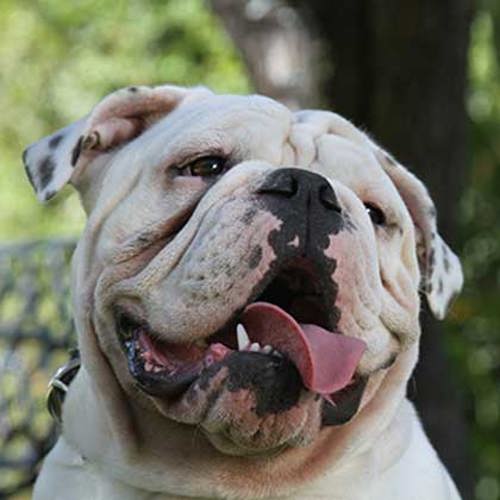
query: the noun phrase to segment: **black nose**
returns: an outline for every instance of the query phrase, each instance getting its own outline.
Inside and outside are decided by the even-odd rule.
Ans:
[[[304,201],[307,205],[313,201],[318,200],[325,209],[334,211],[340,214],[341,210],[340,205],[333,189],[327,179],[320,175],[312,172],[297,168],[281,168],[270,173],[257,191],[261,194],[269,194],[281,197]]]

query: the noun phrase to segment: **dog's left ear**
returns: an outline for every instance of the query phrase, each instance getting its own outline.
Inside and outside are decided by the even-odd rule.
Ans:
[[[203,87],[189,88],[165,85],[155,87],[137,86],[120,89],[108,95],[96,105],[89,115],[78,121],[33,144],[24,151],[23,160],[28,177],[40,201],[48,201],[66,184],[74,179],[74,172],[83,170],[86,165],[95,160],[101,155],[124,145],[134,139],[156,122],[174,109],[183,101],[204,96],[210,92]]]
[[[405,203],[415,224],[417,243],[417,250],[422,276],[422,284],[431,310],[438,319],[443,319],[453,299],[461,290],[463,283],[463,275],[460,261],[440,236],[437,231],[437,219],[435,206],[428,192],[423,183],[387,153],[374,145],[376,156],[386,172],[394,183]]]

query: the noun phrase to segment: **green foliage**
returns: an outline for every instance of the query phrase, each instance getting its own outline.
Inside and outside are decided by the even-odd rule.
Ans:
[[[484,2],[473,23],[470,53],[470,90],[468,105],[471,127],[472,160],[467,187],[460,203],[461,238],[463,247],[461,257],[465,272],[465,288],[455,307],[447,340],[449,351],[454,359],[460,381],[468,392],[468,398],[473,402],[468,419],[472,424],[472,448],[478,481],[476,487],[476,500],[500,500],[500,392],[499,388],[500,360],[500,199],[500,70],[497,46],[500,39],[500,8],[497,2]]]
[[[60,197],[42,210],[38,205],[24,175],[20,159],[25,146],[88,113],[101,97],[117,88],[133,84],[172,83],[186,85],[204,84],[216,90],[228,92],[247,92],[248,85],[242,64],[236,56],[233,47],[202,0],[134,0],[130,1],[82,0],[75,2],[1,0],[0,33],[0,108],[2,112],[0,116],[0,239],[79,234],[83,222],[83,215],[75,196]]]
[[[51,239],[41,242],[0,246],[0,417],[2,421],[2,430],[0,434],[0,498],[11,498],[7,491],[18,491],[20,486],[28,484],[36,472],[41,457],[51,446],[56,435],[52,420],[46,410],[45,397],[48,380],[68,358],[68,349],[75,346],[76,339],[72,321],[69,292],[70,280],[69,265],[75,242]]]

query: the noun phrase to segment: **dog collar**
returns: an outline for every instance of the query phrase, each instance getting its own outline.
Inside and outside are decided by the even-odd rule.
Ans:
[[[47,408],[50,414],[58,424],[62,424],[62,412],[64,400],[70,384],[76,375],[81,365],[79,350],[73,348],[70,352],[70,360],[58,369],[49,382],[48,386],[47,401]]]

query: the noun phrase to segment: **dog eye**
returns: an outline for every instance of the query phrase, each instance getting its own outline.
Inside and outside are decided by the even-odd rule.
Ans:
[[[223,172],[227,162],[225,158],[214,156],[205,156],[197,159],[186,165],[181,169],[182,175],[205,177],[220,175]]]
[[[365,208],[367,212],[373,223],[373,224],[377,225],[381,225],[385,224],[386,220],[386,217],[384,213],[381,209],[374,205],[370,203],[365,203]]]

